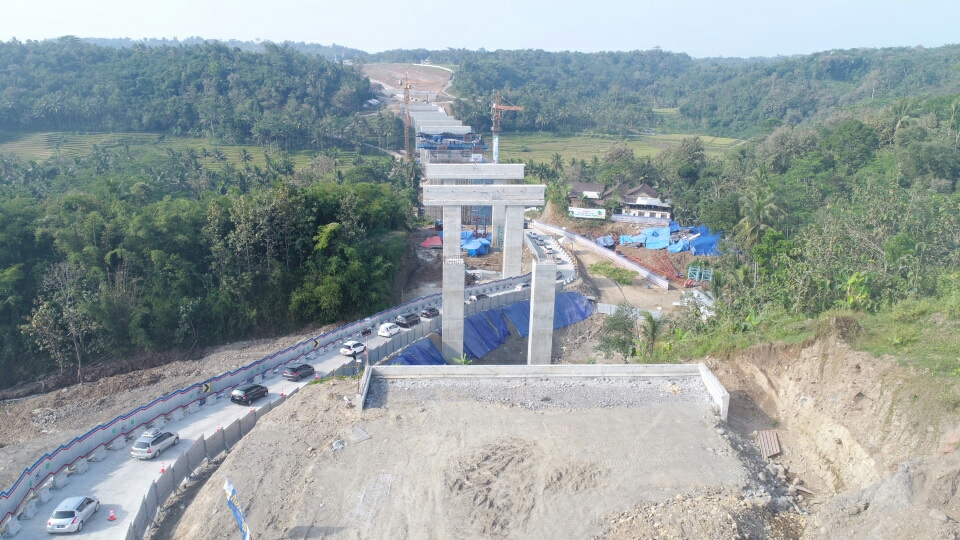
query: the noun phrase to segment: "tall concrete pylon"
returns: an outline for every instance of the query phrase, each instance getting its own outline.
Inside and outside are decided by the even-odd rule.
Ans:
[[[524,175],[524,164],[424,164],[423,201],[424,206],[443,206],[444,230],[444,271],[442,296],[443,320],[442,353],[445,359],[458,358],[463,352],[464,275],[465,269],[460,253],[461,206],[502,206],[505,210],[504,255],[503,277],[519,276],[521,272],[523,233],[523,212],[526,207],[544,205],[545,185],[504,184],[452,185],[443,182],[463,180],[511,180],[522,179]]]

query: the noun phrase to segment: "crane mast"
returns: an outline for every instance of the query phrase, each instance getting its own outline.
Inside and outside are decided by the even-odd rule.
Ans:
[[[493,163],[499,163],[499,136],[501,132],[501,123],[502,111],[522,111],[525,109],[521,106],[501,105],[501,95],[498,90],[495,95],[495,101],[491,106],[493,113],[492,119],[493,155]]]

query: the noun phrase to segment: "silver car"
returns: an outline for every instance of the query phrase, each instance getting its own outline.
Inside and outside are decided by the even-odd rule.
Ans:
[[[61,533],[78,532],[82,531],[85,521],[91,518],[94,513],[99,510],[100,504],[99,500],[95,497],[71,497],[63,501],[55,510],[49,519],[47,525],[47,533]]]
[[[132,457],[143,459],[152,459],[158,457],[163,450],[179,443],[179,438],[177,433],[171,432],[166,432],[156,429],[149,429],[142,434],[133,445],[131,451]]]

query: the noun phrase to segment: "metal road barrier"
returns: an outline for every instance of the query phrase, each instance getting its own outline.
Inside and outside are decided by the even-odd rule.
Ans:
[[[361,331],[367,328],[375,328],[384,322],[393,322],[397,315],[408,312],[418,312],[425,307],[441,307],[441,292],[412,300],[336,329],[306,340],[247,365],[173,392],[102,424],[45,454],[23,471],[11,488],[0,492],[0,531],[17,529],[17,519],[26,503],[34,499],[38,491],[56,477],[81,461],[93,457],[104,448],[156,421],[188,411],[194,411],[205,403],[208,397],[230,392],[237,385],[256,381],[275,369],[292,361],[309,361],[315,351],[325,351],[349,339],[361,337]],[[442,315],[427,323],[418,325],[410,332],[404,332],[389,341],[370,351],[368,360],[371,366],[441,326]],[[467,294],[492,294],[512,290],[517,284],[531,281],[529,274],[466,287]],[[465,307],[465,314],[501,305],[509,299],[495,296]]]

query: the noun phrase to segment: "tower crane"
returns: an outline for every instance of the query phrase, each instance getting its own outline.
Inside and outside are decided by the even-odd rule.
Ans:
[[[522,111],[525,109],[521,106],[501,105],[501,95],[498,90],[495,95],[495,101],[491,106],[493,113],[492,119],[493,121],[492,127],[493,145],[493,163],[499,163],[499,135],[501,132],[501,111]]]
[[[408,81],[404,81],[404,133],[405,157],[407,161],[413,161],[413,157],[411,151],[411,145],[410,130],[411,126],[410,103],[410,94],[411,86]]]

